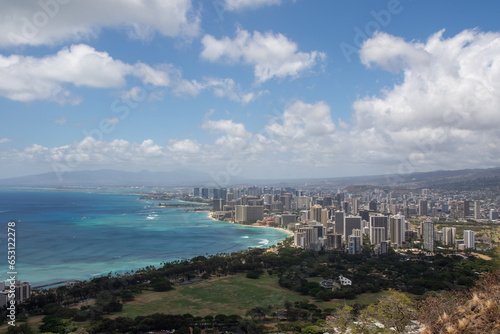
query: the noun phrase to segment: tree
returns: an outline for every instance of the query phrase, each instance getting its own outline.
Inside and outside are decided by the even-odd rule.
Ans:
[[[366,309],[367,315],[381,323],[387,328],[394,328],[397,333],[403,333],[405,329],[417,315],[414,303],[408,296],[403,293],[398,292],[394,290],[389,290],[388,294],[378,300],[376,304],[371,305]]]
[[[173,289],[173,285],[170,281],[165,279],[166,278],[158,278],[151,282],[154,290],[159,292],[168,291]]]
[[[347,329],[352,322],[353,318],[352,314],[353,308],[347,305],[342,308],[338,309],[334,312],[334,317],[333,326],[339,330],[343,333],[346,332]]]
[[[260,322],[261,321],[265,318],[266,314],[267,313],[265,308],[260,306],[256,306],[258,307],[253,308],[248,311],[247,312],[247,316],[249,316],[253,319],[258,318]]]
[[[35,333],[27,323],[19,326],[9,326],[6,333],[9,334],[18,334],[16,333],[25,334],[33,334]]]

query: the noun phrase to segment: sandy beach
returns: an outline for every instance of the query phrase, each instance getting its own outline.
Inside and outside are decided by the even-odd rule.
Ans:
[[[292,231],[277,227],[273,227],[258,225],[242,225],[245,226],[261,228],[268,228],[278,230],[286,233],[290,235],[291,236],[295,235],[294,234]],[[213,220],[216,221],[220,221],[213,217],[213,212],[208,212],[208,217]],[[224,222],[234,224],[234,222],[222,221]]]

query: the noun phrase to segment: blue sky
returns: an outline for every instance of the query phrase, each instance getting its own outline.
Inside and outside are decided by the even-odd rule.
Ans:
[[[2,1],[0,28],[0,178],[55,171],[61,174],[68,171],[108,168],[136,171],[144,169],[155,171],[190,169],[212,174],[254,178],[297,177],[328,177],[500,166],[498,145],[500,141],[500,24],[497,16],[499,3],[491,1],[421,1],[225,0],[205,1],[189,0],[117,1],[43,0],[37,1]]]

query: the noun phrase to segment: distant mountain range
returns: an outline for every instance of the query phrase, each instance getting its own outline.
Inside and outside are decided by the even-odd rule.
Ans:
[[[335,188],[345,188],[380,187],[398,189],[414,189],[423,188],[447,190],[469,190],[488,189],[500,191],[500,168],[492,168],[488,169],[472,169],[449,171],[439,171],[405,174],[379,175],[351,177],[268,180],[253,180],[233,177],[229,180],[231,184],[219,184],[207,173],[203,173],[190,170],[182,170],[167,172],[151,172],[147,171],[133,172],[114,170],[72,171],[59,174],[53,172],[29,176],[4,179],[0,179],[0,186],[53,187],[84,186],[90,187],[123,186],[191,186],[224,187],[232,185],[266,185],[283,186],[314,185],[323,186],[328,185]]]

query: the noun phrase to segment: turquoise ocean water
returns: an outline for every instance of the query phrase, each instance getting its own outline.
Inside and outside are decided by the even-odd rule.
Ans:
[[[159,201],[139,200],[140,196],[112,191],[66,191],[35,189],[0,189],[0,249],[0,279],[8,278],[7,249],[7,221],[16,221],[16,261],[17,279],[30,282],[34,286],[72,279],[85,280],[112,272],[122,273],[152,265],[159,266],[161,262],[191,258],[195,256],[245,250],[250,246],[259,247],[275,244],[287,237],[286,233],[272,229],[248,227],[216,221],[209,218],[207,212],[185,212],[185,208],[162,208],[155,206]]]

